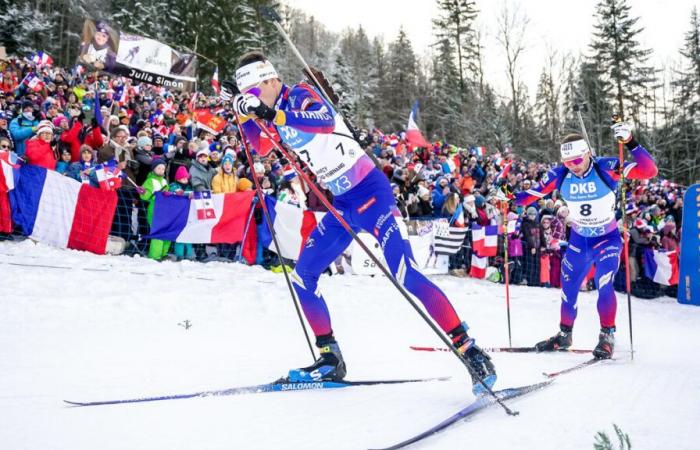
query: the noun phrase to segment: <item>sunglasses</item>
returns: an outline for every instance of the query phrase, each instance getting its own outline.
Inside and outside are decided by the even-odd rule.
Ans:
[[[574,166],[579,165],[583,163],[584,159],[583,157],[578,157],[580,158],[571,159],[573,160],[564,161],[563,164],[568,167],[569,166]]]
[[[4,148],[8,149],[11,147],[8,145],[0,145],[0,148]]]

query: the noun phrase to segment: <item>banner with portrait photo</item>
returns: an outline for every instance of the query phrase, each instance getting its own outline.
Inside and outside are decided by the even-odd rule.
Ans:
[[[195,55],[179,52],[167,45],[155,40],[141,36],[118,31],[105,22],[86,19],[84,23],[78,60],[78,64],[84,65],[92,69],[99,70],[179,91],[191,91],[195,90],[197,60]]]

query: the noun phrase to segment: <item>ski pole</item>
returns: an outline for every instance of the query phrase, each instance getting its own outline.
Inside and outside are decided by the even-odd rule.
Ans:
[[[595,150],[591,145],[587,132],[584,121],[583,120],[581,111],[587,111],[587,104],[584,102],[580,103],[574,103],[573,109],[576,113],[583,136],[591,152],[592,156],[597,156]]]
[[[508,211],[508,201],[502,202],[503,216],[503,222],[505,226],[504,233],[504,265],[505,289],[506,297],[507,315],[508,333],[509,347],[512,347],[511,332],[510,298],[509,295],[509,264],[508,221],[507,217]]]
[[[315,361],[316,357],[300,308],[299,303],[292,286],[287,267],[282,258],[281,251],[273,225],[259,181],[255,173],[253,159],[240,123],[240,117],[234,109],[235,120],[241,137],[241,141],[245,152],[255,185],[258,201],[261,206],[266,223],[271,234],[277,255],[280,264],[298,317],[302,328],[310,351],[312,355],[312,359]]]
[[[626,288],[628,311],[631,359],[634,360],[633,331],[632,319],[631,292],[631,286],[629,260],[629,241],[628,226],[626,216],[626,204],[625,184],[624,161],[624,142],[618,139],[619,160],[620,188],[620,204],[623,226],[623,245],[625,269]],[[623,119],[618,115],[613,115],[613,123],[619,123]]]
[[[274,139],[261,119],[257,118],[254,120],[260,131],[289,162],[298,174],[307,184],[327,209],[375,264],[416,311],[420,316],[460,361],[471,375],[475,378],[505,411],[510,415],[520,414],[510,409],[479,376],[475,374],[464,357],[453,344],[433,322],[430,318],[411,297],[407,290],[402,286],[380,260],[370,250],[316,185],[301,168],[284,147]],[[242,130],[239,123],[239,130]]]

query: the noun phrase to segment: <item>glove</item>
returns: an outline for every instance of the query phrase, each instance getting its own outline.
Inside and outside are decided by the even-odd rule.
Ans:
[[[245,116],[253,114],[259,118],[270,121],[274,120],[276,116],[276,110],[270,108],[266,105],[257,97],[251,94],[240,94],[234,98],[233,103],[234,110],[240,115],[245,115]]]
[[[163,196],[168,197],[169,197],[173,194],[169,191],[161,191],[163,195]]]
[[[141,195],[145,193],[146,192],[145,189],[140,186],[136,186],[136,192]]]
[[[235,95],[239,93],[238,87],[234,81],[230,80],[222,80],[219,96],[223,101],[231,101]]]
[[[632,139],[632,127],[629,123],[623,122],[619,122],[611,126],[614,135],[617,140],[626,143],[630,142]]]
[[[92,128],[97,128],[98,126],[98,122],[96,118],[94,116],[91,120],[91,124]]]
[[[76,120],[82,123],[84,121],[85,117],[85,116],[84,112],[81,111],[79,115],[78,115]]]

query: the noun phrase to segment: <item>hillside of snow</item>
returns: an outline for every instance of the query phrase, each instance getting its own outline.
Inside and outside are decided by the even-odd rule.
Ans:
[[[264,383],[284,375],[289,368],[310,364],[311,358],[282,275],[238,264],[174,262],[159,263],[139,258],[104,256],[51,248],[28,241],[0,243],[0,449],[365,449],[391,445],[436,424],[473,400],[467,372],[451,354],[412,351],[409,345],[440,345],[439,340],[383,277],[324,276],[320,284],[331,311],[334,329],[348,365],[348,380],[450,376],[449,381],[387,386],[356,387],[339,390],[273,393],[83,408],[67,407],[62,400],[100,400],[188,392]],[[508,403],[521,414],[511,418],[495,406],[412,447],[418,449],[591,449],[597,431],[612,433],[613,422],[630,435],[633,449],[700,449],[700,307],[679,305],[674,299],[633,300],[635,359],[630,361],[626,297],[619,294],[616,360],[559,377],[551,387]],[[444,289],[482,347],[508,345],[504,287],[485,281],[439,276],[432,278]],[[528,346],[558,331],[559,290],[517,286],[511,288],[513,346]],[[492,354],[499,376],[496,389],[542,381],[542,371],[557,371],[589,358],[588,354]],[[574,347],[593,348],[599,329],[594,293],[581,293],[574,337]]]

